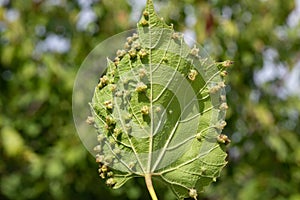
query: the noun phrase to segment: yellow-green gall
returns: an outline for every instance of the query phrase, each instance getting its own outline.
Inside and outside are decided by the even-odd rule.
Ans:
[[[106,184],[110,187],[113,187],[116,183],[116,181],[112,178],[110,178],[106,180]]]
[[[118,66],[120,61],[120,58],[118,57],[117,56],[114,60],[115,67],[116,66]]]
[[[228,144],[232,141],[228,138],[229,137],[223,134],[220,134],[217,138],[218,143],[227,145]]]
[[[111,171],[110,171],[108,172],[107,173],[107,177],[113,177],[114,175],[115,174]]]
[[[132,36],[133,40],[135,40],[139,38],[138,34],[136,33],[135,32]]]
[[[221,71],[220,74],[222,77],[226,77],[228,74],[228,72],[224,70],[225,71]]]
[[[127,85],[129,83],[129,79],[125,77],[125,78],[122,79],[122,83],[125,85]]]
[[[114,84],[111,84],[110,86],[110,90],[111,92],[115,92],[117,88],[118,87]]]
[[[141,113],[144,115],[148,115],[149,113],[149,106],[143,106],[141,109]]]
[[[112,101],[110,100],[106,101],[105,100],[104,104],[107,109],[112,109],[113,107]]]
[[[139,41],[136,41],[132,44],[132,48],[136,50],[140,50],[141,49],[141,45]]]
[[[136,89],[134,89],[138,92],[143,92],[147,90],[147,84],[146,86],[143,82],[139,82],[138,84],[137,82]]]
[[[116,123],[115,118],[114,120],[111,116],[107,116],[106,119],[106,123],[108,126],[113,125]]]
[[[148,21],[146,19],[142,19],[140,23],[142,26],[147,26],[148,25]]]
[[[137,52],[136,49],[130,49],[129,52],[128,52],[131,58],[135,58],[137,56]]]
[[[100,152],[102,149],[101,145],[96,145],[98,146],[95,146],[93,150],[96,152]]]
[[[108,77],[105,75],[104,76],[100,78],[100,82],[104,84],[107,84],[109,81]]]
[[[189,196],[194,199],[197,200],[197,195],[198,197],[197,190],[195,189],[190,189],[189,192]]]
[[[121,91],[117,91],[116,93],[115,91],[115,96],[118,97],[122,97],[123,96],[123,92]]]
[[[116,53],[119,58],[122,58],[126,53],[126,51],[124,50],[118,50],[117,53]]]
[[[161,112],[162,108],[161,110],[161,106],[160,108],[159,106],[155,108],[155,112],[157,113]]]
[[[132,47],[131,46],[127,41],[124,45],[124,49],[128,50]]]
[[[234,61],[227,60],[222,62],[221,61],[221,65],[226,68],[230,67],[234,62]]]
[[[225,129],[223,128],[228,124],[223,120],[219,122],[218,122],[216,126],[217,129],[221,130]]]
[[[214,93],[218,92],[221,88],[225,88],[226,86],[224,82],[220,82],[216,85],[215,85],[209,89],[210,93],[214,94]]]
[[[109,79],[105,74],[102,78],[101,76],[98,86],[98,88],[102,88],[109,83]]]
[[[124,93],[124,97],[128,99],[131,97],[131,92],[129,90],[125,90]]]
[[[104,173],[100,173],[99,176],[103,179],[107,178],[106,177]]]
[[[172,35],[172,39],[177,40],[182,38],[182,34],[177,32],[174,32]]]
[[[163,57],[162,60],[163,63],[168,63],[168,58],[167,57]]]
[[[209,89],[209,91],[212,95],[213,94],[219,91],[220,89],[221,88],[217,85],[218,86],[214,86]]]
[[[196,57],[198,56],[199,52],[199,48],[198,48],[195,46],[194,46],[191,51],[190,54]]]
[[[147,11],[144,11],[143,14],[143,16],[146,17],[144,18],[148,20],[149,16],[149,12]]]
[[[127,37],[127,39],[126,39],[128,44],[132,44],[133,40],[134,41],[132,37]]]
[[[129,113],[125,115],[124,119],[126,123],[130,121],[132,119],[133,115]]]
[[[94,124],[95,122],[94,117],[88,116],[86,120],[86,123],[90,125]]]
[[[146,49],[141,49],[138,54],[141,58],[143,58],[148,55],[148,53]]]
[[[204,138],[204,136],[200,133],[199,132],[196,136],[196,139],[201,142]]]
[[[206,167],[202,166],[201,165],[200,170],[202,174],[206,174],[205,173],[207,169]]]
[[[116,143],[115,139],[112,137],[110,138],[109,139],[109,143],[113,148]]]
[[[122,133],[122,130],[118,128],[115,128],[113,132],[113,134],[116,138],[117,137]]]
[[[147,70],[143,68],[139,69],[139,77],[142,78],[146,76],[147,74]]]
[[[96,161],[97,163],[101,163],[104,162],[104,155],[97,154],[96,157]]]
[[[228,108],[228,107],[227,103],[222,103],[219,108],[221,110],[227,110]]]
[[[220,88],[225,88],[226,86],[224,82],[219,82],[218,85]]]
[[[109,170],[108,169],[107,165],[102,165],[100,169],[101,171],[101,172],[105,173]]]
[[[192,69],[192,71],[191,69],[188,75],[188,78],[192,81],[194,81],[195,80],[197,75],[198,75],[198,72],[196,70]]]
[[[220,99],[222,102],[226,101],[226,96],[225,95],[221,95],[220,98]]]
[[[98,142],[102,142],[104,140],[105,136],[103,134],[99,134],[98,136],[97,134],[97,140]]]

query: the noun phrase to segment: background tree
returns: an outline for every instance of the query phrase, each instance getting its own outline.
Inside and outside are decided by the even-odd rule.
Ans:
[[[80,1],[55,0],[19,1],[2,0],[0,10],[0,149],[1,153],[0,166],[1,181],[0,186],[0,199],[144,199],[148,194],[142,179],[133,180],[119,190],[111,191],[101,181],[97,173],[97,165],[91,155],[85,150],[76,134],[72,119],[72,109],[71,105],[72,89],[76,73],[84,59],[93,48],[104,39],[127,29],[134,28],[145,2],[141,1],[100,0]],[[155,2],[159,13],[169,23],[173,23],[176,30],[183,32],[196,38],[215,60],[233,59],[235,63],[228,78],[228,103],[230,108],[227,114],[228,125],[224,131],[232,140],[228,158],[229,162],[217,183],[208,187],[202,197],[208,199],[300,199],[300,125],[299,121],[300,105],[300,52],[300,5],[291,0],[285,1],[256,0],[222,1],[170,0]],[[161,185],[157,189],[157,193],[169,200],[172,194]]]

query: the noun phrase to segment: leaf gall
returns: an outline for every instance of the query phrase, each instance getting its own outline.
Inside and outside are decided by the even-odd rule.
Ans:
[[[190,197],[195,199],[196,200],[198,195],[197,192],[197,190],[195,189],[190,189],[189,191],[189,195]]]

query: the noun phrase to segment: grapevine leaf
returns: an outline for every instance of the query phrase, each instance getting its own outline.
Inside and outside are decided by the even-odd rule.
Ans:
[[[137,33],[127,38],[124,49],[117,51],[117,57],[113,60],[107,59],[107,73],[101,77],[95,90],[93,98],[90,104],[92,115],[93,123],[98,133],[97,139],[99,144],[94,149],[97,153],[96,160],[99,164],[100,177],[106,180],[106,184],[114,188],[119,188],[128,180],[134,177],[152,177],[166,182],[180,200],[187,197],[197,198],[197,194],[218,177],[222,168],[226,165],[224,146],[230,140],[220,133],[226,124],[224,119],[227,106],[225,96],[225,85],[222,78],[223,66],[212,61],[201,48],[194,46],[190,47],[185,41],[183,34],[175,32],[172,26],[168,26],[155,12],[152,1],[148,0],[141,19],[137,26]]]

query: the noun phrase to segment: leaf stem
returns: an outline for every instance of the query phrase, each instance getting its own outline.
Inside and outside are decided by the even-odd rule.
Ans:
[[[146,185],[152,199],[153,200],[158,200],[158,199],[155,192],[152,182],[151,176],[153,175],[149,174],[145,174],[145,179]]]

